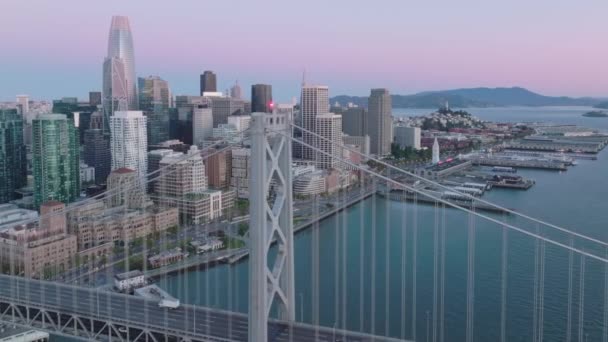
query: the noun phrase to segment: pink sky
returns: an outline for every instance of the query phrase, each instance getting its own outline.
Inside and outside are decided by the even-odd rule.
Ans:
[[[139,76],[155,74],[169,80],[175,94],[195,94],[198,89],[198,74],[207,68],[217,72],[221,89],[229,87],[237,78],[246,90],[251,83],[272,83],[276,97],[285,100],[297,95],[303,68],[307,70],[310,82],[330,85],[331,95],[345,94],[364,95],[373,87],[387,87],[394,93],[408,94],[420,91],[482,86],[522,86],[547,95],[590,96],[608,97],[608,53],[606,16],[608,4],[605,0],[593,0],[581,2],[555,0],[494,2],[477,0],[420,2],[403,0],[381,1],[312,0],[301,2],[272,0],[240,1],[219,1],[181,0],[177,2],[161,1],[3,0],[0,9],[2,51],[0,57],[0,100],[13,99],[16,93],[26,93],[38,98],[55,98],[61,96],[84,96],[88,91],[101,89],[101,64],[106,52],[107,37],[111,16],[115,14],[129,15],[135,41],[136,69]]]

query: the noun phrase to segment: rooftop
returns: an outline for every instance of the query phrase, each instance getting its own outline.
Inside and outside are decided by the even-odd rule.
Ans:
[[[124,280],[139,277],[145,275],[139,270],[132,270],[132,271],[116,274],[115,277],[118,280]]]
[[[467,162],[466,160],[456,159],[451,159],[451,158],[444,161],[441,161],[437,164],[427,167],[427,170],[432,171],[442,171],[458,165],[460,165]]]
[[[116,173],[123,174],[136,172],[134,170],[127,168],[124,167],[122,168],[117,169],[111,172]]]
[[[0,325],[0,341],[25,341],[47,339],[49,338],[49,334],[45,332],[36,330],[29,328],[25,328],[17,326],[5,325]]]

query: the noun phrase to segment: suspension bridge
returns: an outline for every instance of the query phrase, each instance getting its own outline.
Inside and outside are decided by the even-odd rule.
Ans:
[[[190,266],[155,277],[158,284],[184,300],[177,309],[160,308],[157,302],[136,296],[117,293],[97,282],[100,277],[108,283],[119,269],[130,270],[134,255],[143,258],[142,273],[149,273],[146,258],[154,249],[168,249],[182,238],[195,237],[213,223],[182,226],[173,238],[164,233],[138,247],[125,245],[125,250],[98,270],[99,263],[54,272],[53,281],[26,278],[20,274],[16,255],[1,255],[10,272],[0,276],[0,321],[85,340],[150,341],[461,341],[608,341],[608,243],[457,191],[295,125],[284,118],[254,112],[250,129],[241,133],[241,141],[217,142],[202,154],[204,159],[239,146],[244,139],[250,141],[248,232],[240,255],[248,254],[246,260],[225,266],[209,256],[201,258],[201,267]],[[314,196],[305,200],[293,198],[293,144],[300,145],[337,162],[337,167],[357,171],[359,180],[330,197]],[[63,211],[42,215],[39,220],[68,215],[73,211],[110,196],[135,192],[135,185],[106,192],[69,206]],[[179,168],[175,166],[196,156],[186,154],[173,165],[164,166],[149,174],[144,183],[161,182]],[[469,203],[466,207],[429,191],[429,187],[455,192]],[[411,201],[394,203],[388,195],[395,191],[407,193]],[[344,151],[361,156],[368,164],[357,164],[343,157]],[[313,140],[294,139],[294,131],[304,132]],[[477,207],[496,207],[496,212],[480,211]],[[223,223],[230,241],[231,222]]]

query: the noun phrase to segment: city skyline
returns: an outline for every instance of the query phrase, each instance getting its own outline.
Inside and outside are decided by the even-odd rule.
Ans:
[[[310,82],[330,85],[333,94],[365,95],[371,87],[386,87],[394,94],[410,94],[420,91],[482,86],[521,86],[546,95],[588,96],[607,97],[608,81],[601,66],[608,54],[606,48],[596,42],[603,31],[600,8],[606,3],[577,4],[545,2],[530,4],[518,1],[498,6],[470,1],[473,6],[445,4],[441,7],[429,4],[410,5],[395,2],[372,9],[370,4],[333,3],[321,13],[313,10],[313,4],[296,8],[272,1],[265,5],[242,3],[238,11],[221,11],[227,4],[205,4],[207,10],[223,13],[231,13],[231,17],[205,18],[201,25],[194,25],[192,20],[171,21],[176,10],[165,4],[150,4],[142,13],[141,2],[123,3],[109,0],[100,5],[83,6],[75,1],[63,1],[69,11],[56,14],[87,17],[87,25],[74,31],[70,26],[71,20],[41,15],[53,9],[50,4],[41,1],[11,2],[3,4],[3,13],[30,13],[29,30],[20,30],[20,36],[0,33],[0,38],[9,47],[0,57],[1,72],[11,81],[0,84],[0,100],[12,100],[16,94],[29,94],[32,99],[52,99],[68,94],[84,99],[89,90],[101,90],[100,64],[105,56],[108,20],[118,14],[129,17],[134,38],[137,76],[158,75],[170,82],[174,94],[198,94],[198,77],[205,70],[213,70],[218,76],[218,90],[227,89],[238,79],[248,94],[248,85],[259,83],[273,84],[277,101],[287,101],[298,94],[304,68]],[[294,10],[321,19],[287,26]],[[199,15],[201,4],[185,2],[180,14],[189,17]],[[0,14],[0,19],[9,27],[17,27],[18,19]],[[371,18],[374,25],[358,25],[369,12],[384,20]],[[269,49],[253,49],[260,44],[260,37],[268,38]],[[165,16],[171,24],[170,30],[156,22]],[[212,28],[214,35],[201,34]],[[319,58],[319,51],[325,51],[325,58]],[[229,25],[231,19],[242,24]],[[584,17],[584,22],[571,18]],[[573,25],[561,25],[570,20]],[[569,82],[554,82],[562,78]]]

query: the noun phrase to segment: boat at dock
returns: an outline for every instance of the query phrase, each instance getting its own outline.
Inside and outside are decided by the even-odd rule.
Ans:
[[[535,180],[528,180],[524,179],[520,176],[496,175],[494,175],[492,179],[487,182],[494,187],[527,190],[535,184]]]
[[[377,194],[382,197],[387,198],[393,201],[408,202],[413,202],[421,204],[436,204],[438,201],[434,198],[439,198],[456,206],[471,210],[477,210],[497,213],[510,214],[509,211],[499,207],[486,204],[486,203],[475,200],[472,196],[456,192],[449,191],[441,192],[440,191],[424,190],[429,195],[422,193],[417,193],[406,190],[394,189],[389,192],[383,191],[378,191]]]

